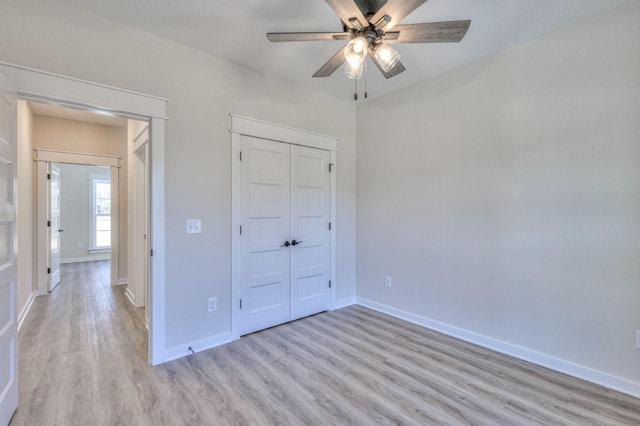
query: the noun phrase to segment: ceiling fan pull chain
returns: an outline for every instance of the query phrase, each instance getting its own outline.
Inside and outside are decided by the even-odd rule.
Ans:
[[[368,84],[367,67],[367,63],[365,60],[364,69],[365,83],[364,94],[364,98],[367,99],[368,97]]]
[[[357,84],[358,80],[356,79],[354,79],[355,84],[354,97],[354,101],[357,101],[358,99],[358,94],[357,90],[358,92]]]

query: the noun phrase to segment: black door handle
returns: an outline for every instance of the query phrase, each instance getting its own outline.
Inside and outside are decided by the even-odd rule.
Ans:
[[[285,241],[283,245],[280,246],[282,247],[289,247],[291,245],[289,241]]]
[[[291,241],[291,245],[295,246],[299,244],[303,243],[303,241],[296,241],[295,239]]]
[[[59,229],[58,232],[64,232],[64,230],[63,229]]]

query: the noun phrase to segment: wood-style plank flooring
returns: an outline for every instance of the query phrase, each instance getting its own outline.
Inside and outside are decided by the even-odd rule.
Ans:
[[[325,313],[247,336],[232,343],[155,367],[146,365],[146,334],[142,310],[131,307],[120,287],[109,287],[108,261],[63,265],[63,282],[50,296],[38,297],[20,333],[19,366],[20,406],[10,425],[438,425],[442,424],[503,425],[640,425],[640,400],[515,359],[486,350],[358,306]]]

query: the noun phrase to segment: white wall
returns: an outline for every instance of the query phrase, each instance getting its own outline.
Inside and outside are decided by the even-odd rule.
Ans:
[[[630,381],[640,395],[640,351],[634,349],[634,330],[640,329],[640,63],[640,2],[631,3],[585,22],[361,106],[357,112],[358,134],[357,294],[360,301],[382,305],[415,318],[429,319],[489,338],[525,352],[578,365],[608,375]],[[392,276],[393,288],[384,288],[384,275]]]
[[[17,155],[17,201],[18,209],[17,213],[18,255],[17,264],[18,302],[18,311],[21,321],[26,313],[25,309],[31,298],[35,296],[34,267],[34,251],[33,247],[34,227],[34,181],[32,128],[33,114],[27,102],[20,100],[18,104]]]
[[[98,155],[121,156],[118,174],[119,179],[118,194],[118,218],[120,224],[118,238],[118,279],[126,281],[127,275],[127,217],[127,127],[118,127],[39,115],[35,114],[33,122],[33,141],[35,149],[45,149],[72,152],[78,152]],[[62,236],[67,243],[71,241],[69,236]]]
[[[91,246],[90,229],[91,200],[92,196],[91,177],[100,177],[110,180],[110,168],[69,164],[56,164],[60,169],[60,176],[61,188],[60,192],[61,202],[61,213],[60,220],[61,226],[64,231],[61,235],[61,262],[87,261],[92,260],[110,258],[110,253],[89,253],[88,250]],[[77,246],[82,243],[82,248]]]
[[[337,293],[339,298],[349,300],[355,296],[355,111],[354,105],[258,73],[167,40],[74,10],[58,3],[33,0],[9,0],[3,2],[0,18],[0,39],[12,41],[0,44],[0,60],[169,98],[166,134],[166,345],[188,348],[189,343],[230,332],[230,282],[230,125],[229,112],[339,137],[337,177]],[[184,224],[187,218],[202,218],[202,234],[186,236]],[[207,313],[207,297],[218,296],[218,312]]]

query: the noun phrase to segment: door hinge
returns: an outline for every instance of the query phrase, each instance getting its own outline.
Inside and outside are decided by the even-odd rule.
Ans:
[[[47,180],[51,180],[51,174],[49,173],[47,173]]]
[[[240,161],[242,161],[243,157],[242,156],[242,151],[240,151],[239,156]]]
[[[330,230],[332,229],[332,225],[331,222],[329,222],[328,227],[329,231]]]
[[[150,256],[153,256],[153,251],[151,248],[150,252]]]
[[[240,301],[239,306],[241,310],[242,308],[242,299],[240,299]]]
[[[51,268],[47,268],[47,273],[50,274],[51,272]]]
[[[239,234],[242,235],[242,226],[240,226],[239,229]]]
[[[333,287],[332,286],[332,283],[330,279],[329,281],[329,288]]]
[[[47,221],[47,227],[50,227],[51,225],[51,221]]]
[[[329,172],[332,172],[332,169],[334,165],[335,164],[331,163],[329,165]]]

